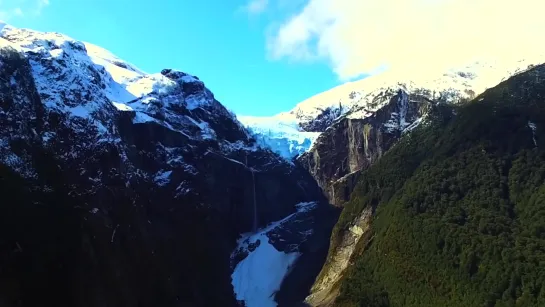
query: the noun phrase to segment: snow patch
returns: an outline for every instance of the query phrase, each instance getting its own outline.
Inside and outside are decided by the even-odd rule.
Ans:
[[[125,104],[121,103],[113,102],[112,103],[116,108],[117,110],[122,111],[133,111],[133,109],[129,106]]]
[[[74,116],[82,118],[90,118],[90,113],[88,109],[82,106],[77,106],[69,109],[71,114]]]
[[[44,132],[44,134],[42,136],[42,141],[45,143],[49,142],[51,138],[55,137],[56,135],[56,133],[52,132]]]
[[[537,148],[536,131],[537,127],[536,127],[535,123],[534,123],[530,121],[528,121],[528,126],[532,131],[532,135],[534,144]]]
[[[255,152],[260,149],[259,148],[258,144],[254,143],[250,145],[245,144],[243,141],[239,140],[237,141],[232,143],[232,142],[225,141],[221,143],[220,142],[221,150],[222,152],[229,153],[242,150],[245,151]]]
[[[420,117],[413,122],[413,123],[406,127],[403,131],[403,133],[407,133],[413,130],[421,124],[423,119],[424,118]]]
[[[316,207],[317,203],[313,202],[304,202],[296,205],[297,211],[281,220],[272,223],[257,232],[253,234],[249,233],[243,235],[238,241],[238,247],[235,251],[245,250],[249,252],[248,256],[237,264],[232,275],[232,282],[237,300],[243,300],[247,307],[276,307],[277,303],[274,300],[274,295],[279,289],[284,278],[290,270],[292,266],[301,254],[297,252],[287,253],[277,250],[269,241],[267,234],[272,230],[280,226],[297,215],[312,210]],[[256,246],[253,252],[249,250],[250,246]]]
[[[192,118],[188,116],[186,116],[187,119],[197,126],[198,126],[201,131],[201,137],[204,139],[216,139],[216,134],[215,132],[210,126],[207,122],[202,121],[198,122]]]
[[[197,108],[199,108],[203,106],[204,105],[208,104],[207,97],[203,97],[199,96],[195,97],[195,95],[193,95],[191,96],[186,98],[186,105],[187,109],[191,111]]]
[[[109,51],[105,49],[95,45],[87,42],[83,42],[87,51],[90,56],[94,58],[99,59],[117,66],[124,69],[132,71],[139,74],[145,74],[145,73],[133,65],[122,60],[113,54]]]
[[[237,300],[244,300],[247,307],[276,307],[277,303],[274,300],[274,293],[279,290],[281,283],[284,277],[289,270],[291,266],[300,255],[299,253],[292,253],[286,254],[275,249],[269,242],[266,234],[261,234],[255,237],[253,243],[259,242],[259,246],[242,261],[237,266],[232,276],[232,281]]]
[[[155,174],[154,181],[157,185],[162,186],[163,186],[167,185],[170,181],[170,177],[172,173],[172,171],[160,171]]]
[[[154,118],[142,112],[136,112],[133,121],[134,124],[144,123],[151,122],[156,122],[158,121]]]

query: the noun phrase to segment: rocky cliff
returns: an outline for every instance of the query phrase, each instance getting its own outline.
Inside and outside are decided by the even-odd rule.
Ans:
[[[331,238],[331,245],[327,260],[313,287],[312,294],[306,299],[311,306],[333,306],[341,287],[349,288],[348,282],[342,283],[347,271],[361,254],[373,240],[372,223],[376,208],[382,202],[392,197],[403,185],[403,181],[398,179],[394,185],[390,178],[403,178],[408,175],[407,169],[414,170],[433,147],[433,141],[424,138],[420,140],[413,138],[407,139],[405,143],[414,151],[403,160],[397,161],[392,157],[380,166],[372,167],[376,162],[400,140],[408,138],[402,136],[423,123],[432,122],[448,122],[457,115],[455,105],[439,100],[434,101],[425,91],[408,93],[399,90],[395,96],[377,112],[364,115],[365,119],[355,119],[349,115],[338,120],[320,136],[309,152],[299,157],[323,188],[331,202],[341,207],[349,200],[349,205],[344,210]],[[511,80],[528,79],[528,75],[543,71],[541,65],[539,70],[531,70],[505,82],[516,83]],[[380,289],[375,289],[378,293],[372,293],[378,300],[368,304],[380,306]],[[484,129],[483,133],[504,128],[479,126],[474,129]],[[418,147],[419,142],[426,142],[430,147],[426,150]],[[508,91],[502,90],[503,100],[510,95]],[[521,85],[529,93],[531,85]],[[374,168],[374,172],[366,172],[370,167]],[[363,187],[361,182],[367,182],[369,186]],[[486,92],[498,92],[495,88]],[[369,177],[379,173],[379,177]],[[360,185],[359,191],[353,191]],[[380,133],[373,134],[372,130]],[[406,108],[403,101],[407,101]],[[426,127],[421,129],[434,129]]]
[[[255,133],[260,142],[269,146],[289,159],[311,148],[318,135],[346,116],[355,119],[363,119],[374,114],[387,105],[392,97],[400,90],[412,96],[419,95],[435,102],[456,103],[462,100],[468,100],[512,75],[526,69],[531,65],[540,64],[544,56],[537,56],[516,61],[499,61],[492,59],[484,59],[461,66],[451,68],[445,71],[438,71],[431,73],[423,73],[416,71],[389,69],[381,73],[356,81],[348,82],[313,96],[297,104],[292,110],[268,117],[241,117],[241,121]]]
[[[377,88],[358,101],[366,101],[352,105],[350,109],[333,121],[331,125],[321,133],[310,149],[297,159],[314,177],[331,203],[339,207],[343,207],[361,179],[362,173],[382,157],[403,136],[427,120],[428,115],[433,112],[440,113],[441,105],[455,105],[467,101],[476,95],[469,83],[456,87],[437,86],[437,91],[429,84],[425,87],[410,83],[401,82],[394,86]],[[372,212],[364,211],[364,213],[348,223],[349,225],[340,230],[337,225],[327,260],[313,287],[312,295],[308,297],[307,302],[317,306],[326,305],[335,297],[338,290],[337,283],[342,277],[351,257],[361,243],[360,238],[370,236],[367,232]],[[456,74],[456,78],[460,77],[475,80],[475,74]],[[351,98],[357,100],[358,93],[354,93]]]
[[[433,109],[425,122],[403,138],[360,176],[357,186],[346,204],[332,236],[332,252],[345,250],[345,238],[362,233],[349,259],[349,264],[338,282],[327,293],[327,300],[320,300],[318,291],[308,299],[316,306],[468,306],[499,305],[542,306],[545,301],[543,294],[543,269],[537,260],[544,258],[543,228],[545,207],[543,133],[545,118],[545,67],[541,65],[513,77],[488,90],[469,103],[457,106],[440,105]],[[314,289],[322,290],[320,281],[335,275],[322,273]],[[326,273],[335,273],[336,266],[327,265]],[[372,211],[372,217],[361,228],[361,222]]]
[[[309,151],[298,157],[298,161],[311,173],[321,187],[332,204],[340,206],[348,200],[359,172],[368,168],[388,150],[402,134],[418,125],[427,111],[434,102],[417,92],[408,93],[400,89],[396,91],[390,90],[375,98],[375,100],[384,100],[383,107],[374,112],[363,109],[354,110],[336,121],[320,135]],[[360,116],[363,113],[369,113],[364,116]]]
[[[327,207],[318,187],[304,169],[287,162],[269,150],[261,148],[230,112],[225,109],[198,78],[176,70],[166,69],[157,74],[147,74],[100,48],[56,33],[44,33],[4,26],[0,30],[0,192],[11,196],[2,202],[0,249],[0,305],[8,306],[236,306],[236,302],[230,278],[232,270],[230,257],[240,233],[251,231],[296,212],[296,203],[316,201],[319,208]],[[328,232],[329,225],[315,233]],[[294,246],[301,242],[291,239]],[[309,233],[305,240],[314,237]]]
[[[400,137],[420,124],[423,118],[436,103],[418,91],[410,93],[401,89],[385,91],[374,99],[375,103],[384,105],[375,112],[363,109],[357,109],[338,119],[322,133],[309,151],[298,157],[298,161],[308,170],[322,188],[325,195],[334,206],[342,207],[349,199],[357,183],[361,173],[378,160],[385,152],[391,148]],[[332,302],[338,293],[337,283],[340,281],[361,238],[368,235],[369,225],[373,210],[369,209],[351,223],[349,228],[342,231],[337,230],[335,238],[331,238],[332,242],[326,262],[312,288],[312,294],[307,298],[306,302],[313,306],[326,306]]]

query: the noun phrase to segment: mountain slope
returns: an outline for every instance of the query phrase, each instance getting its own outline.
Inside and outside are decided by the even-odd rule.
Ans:
[[[334,230],[328,260],[308,300],[314,306],[448,306],[542,306],[545,302],[543,262],[545,258],[545,241],[543,235],[545,224],[544,164],[545,90],[545,66],[539,66],[514,77],[485,92],[470,103],[458,107],[442,106],[431,113],[429,121],[405,137],[367,170],[363,172]],[[324,284],[332,281],[334,258],[342,252],[347,240],[355,240],[352,252],[343,255],[349,259],[348,268],[332,286]]]
[[[471,98],[512,75],[525,69],[529,66],[542,63],[544,56],[533,57],[514,62],[504,62],[498,59],[486,59],[472,63],[464,67],[457,67],[444,72],[432,71],[428,73],[416,73],[412,71],[396,70],[388,70],[373,76],[357,81],[349,82],[322,93],[316,95],[300,103],[293,109],[286,113],[282,113],[283,117],[295,117],[304,131],[322,131],[329,126],[335,118],[347,113],[354,113],[351,117],[360,118],[364,116],[363,109],[369,113],[378,109],[391,98],[386,92],[396,93],[401,89],[408,93],[424,93],[429,99],[447,102],[456,102],[463,98]]]
[[[437,102],[432,101],[424,95],[417,93],[408,93],[400,89],[396,94],[389,93],[390,100],[379,109],[366,118],[352,118],[348,116],[342,117],[325,130],[317,139],[312,147],[305,153],[296,158],[312,175],[321,187],[332,204],[342,206],[349,198],[361,170],[365,170],[374,163],[407,132],[411,131],[421,123],[430,111],[436,107]]]
[[[166,69],[156,74],[147,74],[99,47],[55,33],[45,33],[3,25],[0,29],[0,193],[11,196],[1,203],[2,214],[0,218],[0,306],[237,306],[237,302],[231,285],[232,263],[231,255],[237,245],[237,237],[244,232],[251,231],[295,213],[300,202],[317,202],[316,209],[309,211],[304,229],[293,228],[287,222],[275,239],[290,242],[290,247],[275,243],[274,248],[280,253],[297,252],[307,257],[318,254],[325,256],[327,241],[316,236],[327,236],[332,223],[321,223],[320,211],[328,208],[317,186],[305,170],[258,146],[249,133],[198,78],[176,70]],[[315,270],[291,278],[309,279],[319,271]],[[295,289],[303,294],[311,287],[308,283]],[[310,248],[304,241],[317,240]]]
[[[418,96],[429,101],[455,103],[470,99],[512,75],[525,69],[532,65],[543,63],[545,56],[538,56],[514,62],[507,62],[496,59],[487,59],[475,62],[463,67],[453,68],[445,72],[416,73],[412,71],[388,70],[361,80],[346,83],[314,96],[296,105],[291,111],[282,113],[269,117],[239,117],[245,126],[249,127],[261,142],[279,150],[286,158],[292,158],[299,154],[312,148],[317,136],[331,126],[344,118],[360,120],[375,116],[382,108],[387,107],[400,91],[410,96]],[[403,130],[409,126],[410,122],[403,122],[399,128]],[[289,144],[297,144],[297,150],[290,150]],[[286,133],[286,127],[290,127],[290,132]],[[310,138],[308,133],[315,133]]]

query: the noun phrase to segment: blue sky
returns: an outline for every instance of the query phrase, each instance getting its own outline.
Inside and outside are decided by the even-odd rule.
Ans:
[[[199,76],[226,106],[241,115],[270,115],[291,109],[296,103],[344,82],[375,73],[381,69],[404,69],[411,74],[442,73],[448,68],[469,64],[480,58],[493,59],[499,63],[537,56],[545,60],[545,41],[540,38],[545,27],[545,0],[498,1],[492,0],[153,0],[0,0],[0,18],[15,26],[64,33],[76,39],[87,41],[103,47],[150,73],[157,72],[164,68],[174,68]]]
[[[245,1],[202,0],[198,1],[180,0],[163,1],[95,0],[91,1],[69,0],[50,0],[48,4],[38,8],[38,1],[30,0],[5,0],[0,5],[0,9],[8,10],[7,22],[15,26],[31,28],[36,30],[61,32],[79,40],[83,40],[99,45],[148,72],[157,72],[164,68],[175,68],[198,76],[215,94],[217,99],[240,115],[270,115],[289,110],[297,103],[315,94],[339,84],[338,79],[324,62],[300,63],[288,60],[272,60],[267,55],[265,33],[270,22],[266,15],[258,16],[244,9]],[[1,6],[7,2],[11,2],[11,7]]]

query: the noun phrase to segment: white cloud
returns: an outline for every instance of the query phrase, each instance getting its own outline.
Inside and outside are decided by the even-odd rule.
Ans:
[[[258,15],[264,12],[267,8],[269,4],[269,0],[250,0],[247,4],[240,8],[243,11],[251,15]]]
[[[416,69],[420,70],[441,69],[466,63],[480,57],[495,57],[501,60],[516,59],[538,52],[545,55],[545,42],[542,37],[545,26],[543,15],[545,4],[544,0],[468,0],[309,0],[306,6],[276,27],[268,35],[267,51],[271,58],[304,61],[327,60],[338,77],[344,80],[374,71],[384,65],[394,68]]]
[[[48,6],[50,4],[49,0],[38,0],[38,7],[42,8]]]
[[[42,11],[45,7],[49,6],[50,3],[49,0],[37,0],[37,3],[34,9],[33,10],[33,14],[37,16],[41,15]]]
[[[13,12],[16,16],[23,16],[24,14],[21,8],[18,7],[14,9]]]
[[[42,12],[42,10],[50,4],[49,0],[5,0],[0,2],[2,8],[0,11],[0,19],[9,20],[15,18],[20,18],[28,16],[39,16]]]

